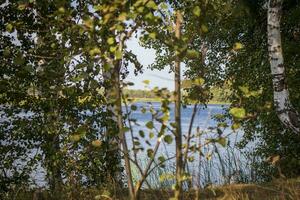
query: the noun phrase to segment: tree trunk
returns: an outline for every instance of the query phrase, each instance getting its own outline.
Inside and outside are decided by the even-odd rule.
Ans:
[[[180,58],[177,54],[176,56],[175,65],[174,73],[175,71],[175,91],[174,95],[175,103],[175,121],[176,125],[175,132],[176,154],[176,180],[175,195],[175,199],[180,200],[178,199],[182,199],[182,174],[183,170],[182,149],[182,141],[181,120],[181,88],[180,67]],[[178,10],[176,13],[176,18],[175,37],[180,40],[181,34],[181,22],[182,18],[181,14]]]
[[[43,149],[43,150],[45,154],[45,160],[46,164],[47,176],[51,193],[51,196],[56,199],[60,199],[62,183],[61,168],[60,164],[61,164],[59,153],[60,151],[60,142],[58,133],[48,133],[47,137],[45,139],[46,143]]]
[[[125,166],[125,170],[127,175],[128,180],[127,180],[130,197],[130,199],[135,199],[133,183],[132,179],[131,168],[129,157],[130,156],[124,131],[123,121],[122,106],[122,93],[120,85],[120,65],[121,61],[119,61],[117,65],[119,65],[119,66],[115,66],[115,75],[114,73],[116,92],[116,104],[117,120],[119,132],[119,137],[122,147],[124,155]]]
[[[289,96],[288,86],[286,80],[285,69],[282,50],[281,38],[280,27],[280,23],[282,8],[282,4],[283,0],[269,0],[268,5],[268,47],[271,70],[273,84],[274,100],[275,109],[278,116],[283,125],[291,130],[295,133],[300,133],[300,119],[299,114],[292,106],[290,101]]]

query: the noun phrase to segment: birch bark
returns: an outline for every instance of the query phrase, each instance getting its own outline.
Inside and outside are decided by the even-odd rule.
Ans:
[[[268,25],[268,48],[270,64],[273,84],[274,98],[274,103],[275,107],[278,117],[284,126],[290,129],[295,133],[300,133],[300,117],[298,112],[292,107],[289,96],[288,86],[286,81],[285,70],[282,48],[281,40],[280,25],[282,6],[283,0],[269,0],[268,5],[268,15],[267,19]]]

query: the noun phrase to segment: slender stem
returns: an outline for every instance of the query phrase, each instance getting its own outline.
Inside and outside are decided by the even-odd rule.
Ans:
[[[183,170],[182,151],[182,140],[181,119],[181,92],[180,63],[180,59],[179,55],[176,55],[175,62],[175,92],[174,96],[175,102],[175,121],[176,125],[175,129],[175,133],[176,155],[176,180],[175,195],[175,199],[180,200],[182,199],[182,174]],[[176,37],[179,41],[181,37],[181,30],[182,16],[179,10],[176,13],[175,38]]]
[[[197,104],[195,104],[193,108],[193,111],[189,126],[186,142],[186,146],[183,154],[183,168],[184,170],[187,164],[188,154],[188,153],[190,145],[190,142],[192,133],[192,129],[194,122],[195,117],[197,112]],[[190,179],[188,182],[188,187],[191,188],[192,186],[192,182]],[[186,170],[189,171],[189,169]]]

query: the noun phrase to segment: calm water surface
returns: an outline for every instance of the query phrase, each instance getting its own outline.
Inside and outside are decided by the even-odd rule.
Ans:
[[[236,157],[243,161],[246,159],[240,153],[240,152],[234,149],[230,153],[228,150],[228,146],[225,148],[218,145],[206,145],[201,150],[204,156],[199,157],[199,152],[195,153],[194,157],[195,161],[187,164],[191,173],[195,178],[201,180],[199,184],[204,185],[209,182],[218,183],[222,183],[220,171],[221,171],[220,158],[216,154],[216,148],[217,148],[221,157],[228,160],[232,160]],[[139,108],[132,112],[130,117],[137,120],[137,124],[132,124],[134,137],[139,137],[141,145],[146,150],[138,152],[138,161],[141,165],[145,165],[147,161],[147,149],[153,148],[157,142],[157,137],[155,136],[151,139],[149,138],[150,130],[144,125],[151,120],[151,114],[149,111],[150,107],[156,110],[160,109],[161,104],[157,102],[148,103],[144,102],[139,102],[134,104]],[[195,133],[197,128],[205,133],[199,139],[199,137],[192,139],[191,144],[199,145],[204,143],[205,139],[210,138],[216,138],[217,134],[215,130],[210,129],[210,127],[216,127],[218,122],[212,118],[217,114],[223,114],[228,106],[224,105],[215,105],[211,104],[206,107],[200,106],[195,117],[192,132]],[[182,120],[182,131],[184,135],[187,134],[193,110],[193,105],[189,105],[181,109]],[[163,156],[166,158],[174,157],[175,153],[175,146],[174,141],[170,144],[163,142],[161,144],[158,151],[157,156]],[[229,143],[233,147],[236,142],[238,142],[242,134],[235,133],[233,134],[231,128],[226,128],[222,136],[227,136]],[[45,176],[44,170],[39,166],[37,170],[32,176],[40,186],[45,184],[44,178]],[[167,164],[166,169],[161,169],[173,173],[174,169],[174,158],[165,164]],[[162,171],[159,172],[155,172],[153,177],[149,177],[152,182],[150,183],[157,186],[158,176]],[[236,166],[227,172],[226,173],[230,174],[234,173],[237,169],[243,168],[243,166],[235,161]],[[126,136],[129,148],[132,149],[132,141],[130,132],[126,132]],[[174,121],[174,104],[170,104],[170,122]],[[139,136],[139,130],[143,130],[145,134],[144,139]],[[143,106],[148,110],[145,114],[140,111]],[[160,127],[160,123],[156,122],[153,124],[158,130]],[[138,178],[138,173],[132,173]],[[229,124],[230,127],[230,121],[226,120]],[[170,131],[165,134],[171,134]],[[136,171],[136,170],[133,166],[133,170]]]

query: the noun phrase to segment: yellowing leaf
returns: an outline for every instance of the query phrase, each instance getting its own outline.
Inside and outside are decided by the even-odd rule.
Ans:
[[[192,11],[194,15],[199,17],[201,13],[201,10],[199,6],[195,6],[193,9],[193,11]]]
[[[70,141],[74,142],[78,142],[81,138],[82,137],[78,134],[74,134],[76,135],[71,135],[70,137]]]
[[[248,94],[249,92],[249,88],[246,86],[239,86],[239,88],[244,94]]]
[[[174,178],[176,177],[172,174],[170,173],[164,173],[159,176],[159,181],[162,182],[168,180],[176,179]]]
[[[238,42],[236,42],[233,47],[234,50],[239,50],[243,48],[244,46],[242,43]]]
[[[125,21],[127,17],[127,13],[123,12],[118,16],[118,19],[117,20],[121,21]]]
[[[194,80],[193,83],[194,84],[198,86],[202,86],[205,82],[206,81],[202,78],[198,78]]]
[[[65,11],[64,7],[61,7],[57,10],[61,13],[64,13]]]
[[[115,52],[117,49],[117,47],[115,46],[110,46],[109,51],[111,52]]]
[[[101,52],[99,48],[97,47],[95,47],[89,51],[90,56],[95,56],[100,54]]]
[[[118,50],[115,52],[115,59],[120,60],[122,57],[122,52]]]
[[[107,39],[107,43],[110,45],[114,44],[115,41],[113,37],[111,37]]]
[[[28,6],[25,4],[19,4],[18,7],[19,10],[23,10]]]
[[[227,142],[225,138],[223,137],[220,138],[215,141],[221,145],[221,146],[225,147],[227,144]]]
[[[90,17],[88,20],[87,18],[84,22],[85,27],[90,28],[88,29],[93,29],[94,24],[93,26],[93,21]]]
[[[209,154],[208,152],[205,156],[207,160],[211,160],[212,157],[212,153],[210,152]]]
[[[137,10],[140,14],[141,13],[144,11],[144,7],[138,7]]]
[[[192,86],[192,81],[190,80],[183,80],[182,83],[182,88],[191,88]]]
[[[92,98],[91,96],[79,96],[78,98],[78,102],[79,104],[83,104],[90,101]]]
[[[244,108],[232,107],[234,108],[231,108],[229,112],[232,116],[236,118],[241,119],[245,118],[246,112]]]
[[[149,37],[153,39],[157,38],[156,37],[156,33],[154,32],[153,32],[149,34]]]
[[[152,132],[149,133],[149,137],[150,139],[154,138],[154,133]]]
[[[240,128],[241,126],[241,124],[239,123],[233,123],[231,127],[233,131],[234,129],[234,131]]]
[[[168,121],[170,117],[169,113],[167,113],[164,115],[163,116],[161,119],[163,122],[167,122]]]
[[[102,143],[100,140],[95,140],[93,141],[92,142],[92,146],[96,147],[100,147]]]
[[[149,85],[150,81],[148,80],[144,80],[143,83],[147,85]]]
[[[113,14],[109,13],[105,15],[104,14],[104,19],[103,23],[105,24],[109,21],[112,16],[112,15]]]

